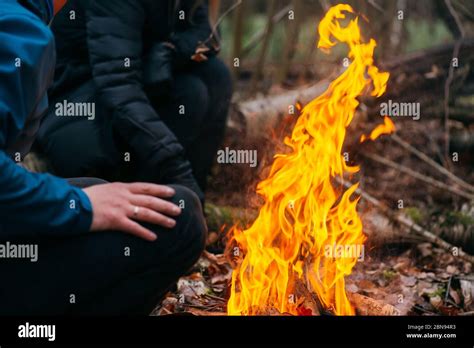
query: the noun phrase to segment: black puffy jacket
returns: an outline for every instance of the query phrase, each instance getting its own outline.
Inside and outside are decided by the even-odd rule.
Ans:
[[[198,43],[206,40],[211,32],[208,17],[207,1],[183,0],[179,1],[153,0],[70,0],[55,18],[52,25],[57,44],[57,64],[55,82],[50,92],[50,98],[54,100],[93,80],[96,89],[95,94],[112,111],[113,128],[132,148],[142,161],[146,161],[151,167],[182,166],[181,159],[178,164],[174,159],[182,157],[183,149],[174,135],[163,122],[150,104],[143,87],[143,62],[156,42],[169,41],[176,47],[174,62],[181,65],[190,62]]]

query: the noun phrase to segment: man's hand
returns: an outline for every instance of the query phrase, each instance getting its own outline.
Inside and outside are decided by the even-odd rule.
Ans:
[[[200,44],[196,49],[195,53],[192,55],[191,60],[192,60],[199,63],[208,60],[207,54],[210,50],[208,47],[203,44]]]
[[[155,234],[138,223],[139,222],[149,223],[169,228],[175,227],[176,221],[170,217],[178,216],[182,210],[176,205],[161,198],[170,198],[174,196],[175,192],[171,187],[146,183],[134,183],[130,184],[118,183],[107,184],[92,186],[84,189],[92,204],[93,214],[93,221],[91,227],[91,231],[117,230],[132,234],[149,241],[153,241],[157,238]]]

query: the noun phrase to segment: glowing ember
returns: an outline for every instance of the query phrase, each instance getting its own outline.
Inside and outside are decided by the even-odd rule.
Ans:
[[[367,89],[372,88],[371,96],[379,96],[384,93],[389,74],[380,72],[373,64],[373,53],[376,43],[373,39],[366,43],[362,43],[357,17],[344,26],[339,23],[354,10],[348,5],[337,5],[330,9],[319,25],[319,48],[328,51],[339,41],[348,45],[351,64],[329,87],[327,91],[304,107],[290,138],[284,140],[289,149],[288,153],[276,155],[268,178],[259,183],[257,191],[265,200],[254,223],[246,230],[234,229],[234,238],[245,257],[233,272],[231,295],[228,304],[228,314],[236,315],[264,314],[276,310],[281,313],[301,314],[303,300],[295,292],[296,282],[302,282],[314,291],[325,308],[337,315],[354,315],[354,310],[346,297],[344,277],[351,273],[359,255],[351,251],[360,249],[365,240],[362,230],[362,224],[356,210],[358,199],[350,200],[358,185],[353,186],[344,192],[343,188],[333,183],[334,178],[358,172],[358,167],[347,166],[341,153],[347,127],[351,122],[359,103],[356,98],[362,95]]]
[[[362,135],[360,139],[361,143],[369,139],[373,141],[377,139],[380,136],[384,134],[390,134],[394,132],[395,130],[395,126],[391,119],[385,115],[384,120],[384,124],[379,125],[373,130],[372,131],[368,137],[366,135]]]

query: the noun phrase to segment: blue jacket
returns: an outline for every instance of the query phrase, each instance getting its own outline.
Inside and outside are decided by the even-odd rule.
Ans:
[[[53,35],[44,22],[48,22],[52,16],[51,0],[23,0],[21,6],[17,0],[0,0],[0,239],[27,238],[43,236],[63,236],[84,233],[89,230],[92,219],[92,210],[90,201],[83,191],[68,184],[65,180],[46,174],[31,173],[19,166],[13,159],[19,156],[24,157],[29,150],[36,134],[41,118],[48,106],[47,89],[52,81],[55,62],[55,49]]]

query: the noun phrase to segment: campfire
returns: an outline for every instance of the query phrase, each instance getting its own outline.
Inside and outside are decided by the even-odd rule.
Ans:
[[[286,314],[317,314],[306,304],[311,296],[326,311],[336,315],[354,315],[355,311],[346,293],[345,280],[355,265],[363,256],[365,237],[361,220],[357,210],[359,198],[356,194],[357,183],[346,189],[340,182],[357,173],[360,167],[348,165],[342,150],[348,127],[353,119],[359,103],[357,98],[369,93],[376,98],[385,92],[389,74],[378,70],[374,63],[373,57],[376,41],[363,39],[354,10],[348,5],[341,4],[331,8],[320,22],[318,48],[328,53],[337,43],[347,44],[349,51],[347,55],[351,63],[339,77],[332,82],[326,91],[303,108],[290,137],[284,140],[288,152],[276,155],[267,178],[258,184],[257,193],[265,200],[254,222],[246,229],[234,227],[232,243],[236,243],[242,256],[232,275],[231,294],[226,308],[229,315]],[[383,125],[375,129],[367,138],[373,140],[381,134],[394,131],[393,123],[386,117]]]

